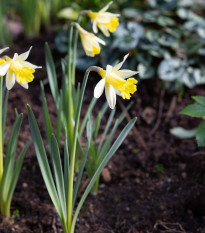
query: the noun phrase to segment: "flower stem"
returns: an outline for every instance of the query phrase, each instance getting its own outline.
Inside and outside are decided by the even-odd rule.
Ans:
[[[79,34],[77,29],[75,29],[74,41],[73,52],[72,68],[72,80],[74,86],[75,84],[75,72],[76,56],[77,50],[78,34]],[[81,13],[78,17],[77,22],[78,23],[80,24],[81,17]]]
[[[67,129],[69,144],[68,142],[69,150],[70,150],[72,144],[73,138],[73,129],[74,131],[73,122],[74,112],[73,107],[72,85],[72,71],[71,60],[71,56],[72,50],[71,52],[72,44],[73,31],[73,27],[72,24],[70,29],[69,36],[69,40],[68,57],[68,92],[68,114],[67,125]]]
[[[2,100],[3,92],[2,94],[3,79],[4,78],[0,77],[0,185],[1,183],[3,172],[3,139],[2,124]]]
[[[72,148],[70,156],[70,166],[69,177],[68,196],[68,208],[67,206],[68,212],[68,229],[69,233],[71,231],[72,221],[73,201],[73,186],[74,172],[75,160],[77,144],[77,140],[79,123],[81,110],[82,104],[82,102],[84,95],[85,88],[89,74],[89,73],[90,72],[86,71],[83,82],[81,90],[80,98],[78,104],[75,121],[74,133],[73,138]]]

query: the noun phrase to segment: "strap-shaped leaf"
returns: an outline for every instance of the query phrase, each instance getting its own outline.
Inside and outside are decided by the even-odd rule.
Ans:
[[[56,104],[57,107],[58,101],[58,88],[57,77],[54,63],[52,55],[49,47],[47,43],[45,43],[45,51],[46,61],[46,65],[48,77],[50,87],[52,95]]]
[[[42,104],[43,106],[43,115],[45,127],[46,135],[48,144],[50,148],[50,144],[51,136],[53,132],[50,116],[48,110],[47,100],[46,100],[44,88],[42,80],[40,83],[41,89]]]
[[[69,161],[69,156],[68,143],[67,136],[66,136],[64,144],[64,184],[65,190],[66,202],[66,206],[68,206],[68,193],[69,177],[70,170]]]
[[[136,118],[134,118],[127,124],[118,137],[109,151],[106,155],[96,171],[89,183],[78,205],[73,218],[71,230],[71,233],[74,233],[74,230],[77,218],[80,210],[84,202],[92,188],[96,180],[97,180],[103,169],[114,154],[120,146],[136,122]]]
[[[59,146],[60,142],[60,138],[61,134],[62,124],[64,120],[63,107],[63,95],[62,91],[60,91],[60,95],[59,102],[58,106],[59,106],[57,117],[57,121],[56,132],[56,138]]]
[[[8,195],[10,187],[13,177],[14,168],[16,152],[17,146],[18,136],[20,129],[23,117],[23,114],[19,114],[21,115],[18,115],[13,125],[9,139],[7,146],[6,157],[4,163],[4,170],[1,183],[1,189],[3,198],[6,199]]]
[[[102,147],[103,148],[99,151],[98,158],[98,164],[100,164],[102,160],[107,153],[109,149],[112,142],[113,137],[117,129],[118,125],[118,118],[115,122],[115,123],[107,139]]]
[[[40,168],[43,178],[47,188],[48,192],[55,207],[58,213],[60,218],[63,219],[63,216],[61,207],[57,193],[53,178],[51,172],[46,153],[45,149],[38,125],[37,124],[35,117],[29,105],[27,106],[29,123],[33,141],[36,154]]]
[[[98,151],[100,151],[102,146],[104,142],[104,140],[110,127],[114,116],[116,111],[114,108],[111,112],[107,122],[106,127],[103,133],[100,143],[98,147]]]
[[[92,136],[92,122],[90,121],[88,121],[87,126],[87,137],[88,141],[87,142],[87,146],[85,152],[83,156],[83,160],[78,173],[75,183],[73,193],[73,209],[75,204],[75,203],[80,183],[83,173],[84,169],[86,163],[89,150]]]
[[[53,133],[51,136],[51,159],[53,167],[53,171],[55,179],[56,186],[61,207],[63,214],[65,222],[67,219],[66,202],[65,191],[63,173],[62,166],[60,157],[60,153],[57,141]]]
[[[93,97],[93,98],[89,105],[85,115],[82,122],[79,133],[79,138],[81,138],[87,122],[89,114],[93,111],[92,110],[94,107],[96,103],[97,99]]]
[[[7,201],[9,206],[10,206],[11,200],[17,183],[21,169],[25,154],[31,143],[31,139],[24,147],[19,156],[16,162],[13,175],[12,180],[9,191],[8,196],[8,197]]]
[[[4,163],[4,167],[6,171],[8,166],[8,165],[13,156],[14,158],[16,154],[16,152],[18,136],[22,122],[23,118],[23,114],[19,114],[21,115],[18,115],[13,125],[9,139],[7,146],[5,162]]]

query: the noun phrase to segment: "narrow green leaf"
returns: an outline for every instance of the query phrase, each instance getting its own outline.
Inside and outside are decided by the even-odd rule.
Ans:
[[[11,158],[14,157],[15,157],[16,153],[17,144],[18,138],[18,136],[22,122],[23,118],[23,114],[20,114],[16,119],[13,125],[9,139],[7,146],[5,162],[4,160],[4,167],[6,171],[7,169],[7,167],[10,162]]]
[[[68,193],[69,177],[70,168],[69,165],[69,156],[68,143],[67,136],[66,136],[64,144],[64,184],[65,190],[66,202],[66,206],[68,206]]]
[[[98,150],[98,164],[101,163],[102,160],[107,153],[109,149],[113,138],[119,124],[118,123],[119,120],[117,119],[115,122],[115,123],[107,139],[104,144],[100,150]]]
[[[13,125],[9,139],[7,146],[6,155],[6,157],[4,163],[4,170],[1,183],[2,195],[5,199],[7,198],[9,191],[10,187],[13,177],[14,168],[15,160],[17,146],[18,136],[20,129],[23,117],[23,114],[20,114],[16,119]]]
[[[46,100],[44,88],[42,81],[40,82],[41,90],[42,103],[43,107],[43,115],[45,127],[46,133],[47,141],[49,145],[50,148],[50,143],[51,135],[53,132],[50,116],[48,110],[47,100]]]
[[[180,114],[184,114],[189,116],[196,117],[200,118],[205,116],[205,106],[202,106],[198,104],[193,104],[186,106],[180,113]]]
[[[75,183],[73,193],[73,209],[75,204],[75,203],[80,183],[83,173],[84,169],[86,163],[89,150],[91,141],[92,133],[92,122],[88,121],[87,126],[87,137],[88,141],[87,142],[87,146],[85,152],[83,156],[83,160],[78,173]]]
[[[94,139],[96,139],[98,135],[99,130],[101,121],[101,116],[99,113],[95,121],[94,125],[93,129],[94,127],[94,136],[93,134]]]
[[[50,87],[52,95],[57,107],[58,101],[58,88],[57,77],[54,63],[52,55],[50,49],[47,42],[46,44],[45,42],[45,51],[46,61],[46,65],[48,77]]]
[[[114,116],[116,111],[114,108],[111,112],[107,122],[106,127],[104,131],[99,145],[98,150],[99,151],[100,151],[102,146],[104,142],[104,140],[110,127]]]
[[[16,186],[19,176],[21,169],[25,154],[31,143],[31,139],[24,147],[19,156],[16,162],[16,165],[15,166],[13,175],[11,184],[9,190],[7,200],[8,200],[8,204],[10,205],[14,191],[16,187]]]
[[[63,216],[61,207],[54,182],[50,168],[47,157],[40,131],[33,113],[29,105],[27,107],[28,112],[28,116],[30,128],[34,145],[38,161],[42,175],[47,188],[48,192],[55,207],[58,213],[60,218],[63,219]]]
[[[120,146],[136,122],[136,118],[134,118],[128,123],[122,131],[105,157],[99,166],[90,182],[89,183],[78,205],[73,218],[71,230],[72,233],[74,232],[74,230],[77,218],[80,210],[84,202],[92,188],[95,182],[101,173],[103,169],[114,154]]]
[[[79,138],[81,138],[87,122],[88,117],[90,113],[91,111],[92,113],[92,110],[96,103],[97,99],[93,97],[92,101],[90,103],[85,115],[83,119],[83,121],[80,128],[79,134]]]
[[[196,131],[196,135],[197,143],[199,147],[204,147],[205,145],[205,120],[201,122],[198,127]]]
[[[58,144],[59,146],[60,144],[60,138],[61,134],[62,124],[64,120],[63,117],[64,119],[63,112],[63,94],[61,90],[60,92],[59,105],[58,103],[59,107],[57,116],[57,120],[56,133],[56,137]]]
[[[64,221],[67,221],[66,200],[65,193],[64,181],[63,177],[63,173],[60,156],[60,152],[59,150],[57,141],[53,133],[51,136],[51,158],[53,167],[53,171],[55,179],[56,186],[61,207],[63,213]]]

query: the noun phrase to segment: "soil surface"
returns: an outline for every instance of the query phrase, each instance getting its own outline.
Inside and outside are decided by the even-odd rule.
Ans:
[[[179,111],[189,104],[193,102],[190,97],[194,95],[205,95],[205,86],[197,87],[191,90],[186,89],[182,97],[178,97],[177,92],[168,93],[163,90],[159,81],[153,79],[139,83],[137,92],[132,99],[134,103],[121,128],[121,130],[129,118],[138,117],[136,125],[123,144],[108,164],[105,174],[102,178],[98,194],[94,196],[89,195],[81,212],[76,227],[76,233],[162,233],[166,232],[177,233],[205,233],[205,150],[197,147],[195,139],[180,140],[169,133],[170,129],[176,126],[180,126],[190,129],[196,126],[201,121],[179,114]],[[39,169],[33,146],[30,146],[25,158],[17,187],[15,191],[11,207],[13,218],[7,219],[0,217],[0,233],[8,233],[12,232],[19,233],[62,233],[61,223],[51,202]],[[18,152],[22,149],[25,143],[31,138],[25,105],[29,104],[33,110],[44,138],[45,136],[42,112],[39,80],[46,76],[45,67],[41,71],[36,72],[35,81],[31,83],[28,91],[16,85],[10,92],[7,125],[11,125],[15,118],[14,108],[25,114],[19,140]],[[33,49],[30,61],[37,65],[45,65],[43,43],[39,42]],[[90,78],[87,88],[82,112],[85,112],[88,104],[92,97],[93,90],[97,77]],[[54,125],[56,120],[56,110],[48,88],[46,87],[49,110]],[[128,102],[118,99],[117,112],[121,112]],[[27,43],[19,46],[19,51],[27,46]],[[99,101],[100,107],[105,100],[104,96]],[[79,73],[78,80],[83,79],[83,74]],[[87,177],[84,173],[83,183],[87,182]],[[106,124],[106,117],[102,123]],[[111,180],[105,176],[110,176]],[[51,48],[53,43],[51,39]]]

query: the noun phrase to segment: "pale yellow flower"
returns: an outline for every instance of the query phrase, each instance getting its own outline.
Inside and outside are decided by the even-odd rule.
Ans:
[[[97,33],[99,28],[105,36],[109,36],[111,34],[108,32],[114,32],[119,24],[119,19],[117,18],[121,15],[117,14],[115,14],[108,12],[106,12],[109,7],[112,3],[113,2],[110,2],[102,9],[98,12],[96,12],[88,11],[88,15],[91,19],[93,23],[93,29],[94,33]]]
[[[6,86],[9,91],[14,85],[16,80],[22,87],[28,89],[28,83],[33,81],[34,77],[33,74],[37,68],[41,68],[41,66],[36,66],[30,63],[31,62],[24,61],[28,58],[31,48],[28,51],[19,55],[16,52],[14,55],[13,59],[6,57],[5,56],[4,61],[0,66],[0,76],[4,76],[6,73]]]
[[[99,98],[102,94],[105,88],[105,94],[110,108],[112,109],[115,107],[116,103],[116,94],[122,96],[123,99],[130,99],[131,95],[132,94],[137,91],[137,89],[136,85],[138,81],[134,78],[128,78],[130,77],[138,73],[138,72],[125,69],[120,70],[120,69],[127,58],[129,54],[128,54],[124,57],[123,61],[113,67],[109,65],[107,65],[106,70],[100,69],[98,71],[99,74],[102,78],[97,84],[94,90],[94,96],[95,98]]]
[[[77,24],[75,24],[79,32],[81,39],[82,45],[87,56],[93,57],[98,54],[100,53],[101,49],[99,43],[105,45],[106,43],[102,40],[94,35],[95,34],[90,33],[83,29],[80,25],[76,23]]]
[[[22,86],[27,89],[28,89],[28,83],[32,81],[34,78],[33,74],[37,68],[42,68],[39,66],[37,66],[30,63],[26,61],[24,61],[28,58],[31,48],[28,51],[20,55],[19,56],[16,52],[14,55],[13,59],[9,58],[10,57],[5,57],[4,62],[0,64],[0,76],[2,76],[6,75],[6,86],[9,91],[14,85],[16,80],[21,86]]]

